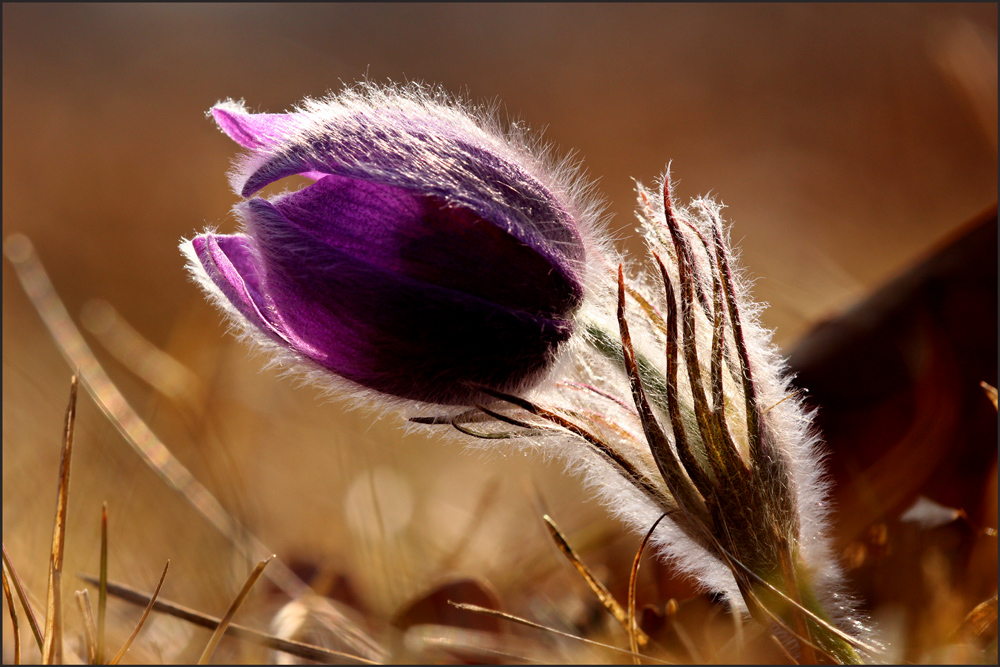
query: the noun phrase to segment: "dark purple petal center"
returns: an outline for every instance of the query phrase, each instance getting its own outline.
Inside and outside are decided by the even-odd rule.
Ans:
[[[309,231],[290,223],[276,206],[257,198],[247,203],[246,220],[250,237],[254,239],[256,264],[238,268],[263,277],[263,291],[253,291],[254,309],[240,308],[245,313],[259,308],[264,314],[253,321],[271,336],[277,335],[299,353],[336,374],[383,393],[430,402],[465,404],[481,399],[477,385],[510,391],[540,375],[550,364],[558,345],[570,337],[574,328],[568,319],[535,315],[447,287],[428,283],[360,258],[334,244],[322,243]],[[232,281],[232,269],[217,273]]]
[[[272,204],[290,224],[315,239],[318,245],[330,247],[396,275],[470,295],[508,308],[546,317],[562,317],[574,309],[583,295],[574,281],[532,248],[467,209],[447,204],[439,198],[412,192],[401,188],[341,177],[327,176],[315,184],[275,200]]]

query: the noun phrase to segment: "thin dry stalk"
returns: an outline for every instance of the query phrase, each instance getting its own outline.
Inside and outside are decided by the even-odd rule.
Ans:
[[[55,290],[29,239],[24,234],[14,233],[4,242],[4,252],[12,264],[25,291],[63,356],[72,367],[79,369],[84,385],[102,411],[146,464],[202,514],[248,561],[256,561],[260,554],[271,552],[236,519],[232,516],[206,487],[200,483],[157,437],[112,382],[86,343]],[[376,659],[385,659],[385,651],[363,631],[329,604],[326,610],[337,622],[340,636],[358,652]],[[279,559],[268,571],[268,578],[292,598],[300,597],[312,590]]]
[[[466,603],[459,603],[448,600],[449,604],[460,609],[490,616],[515,623],[601,648],[631,657],[635,656],[662,664],[672,664],[666,661],[637,654],[631,651],[568,633],[504,612]]]
[[[580,574],[604,606],[621,625],[631,638],[633,634],[628,615],[604,584],[597,579],[582,561],[549,515],[545,514],[542,518],[545,522],[550,534],[558,548]],[[641,646],[645,646],[649,640],[648,634],[637,628],[635,640]],[[633,646],[633,652],[637,649]]]
[[[242,640],[252,642],[267,648],[317,662],[343,664],[380,664],[369,660],[356,656],[270,635],[248,627],[230,623],[226,631],[226,635]],[[222,620],[161,598],[153,598],[128,586],[108,581],[107,590],[109,594],[132,604],[143,606],[151,604],[153,610],[214,631]],[[78,578],[92,585],[98,585],[99,579],[78,573]]]
[[[991,627],[996,630],[998,617],[998,597],[995,593],[992,598],[977,605],[965,618],[953,634],[958,638],[977,637],[985,634]]]
[[[258,563],[245,582],[242,588],[219,623],[199,659],[198,664],[208,664],[232,619],[245,600],[252,588],[274,556],[274,554]]]
[[[13,628],[13,642],[14,664],[20,664],[20,648],[19,623],[13,598],[7,578],[6,569],[2,569],[2,583],[4,594],[6,599]]]
[[[85,647],[87,656],[88,664],[97,664],[96,637],[96,630],[93,612],[88,591],[84,589],[76,592],[76,598],[84,623],[84,631]]]
[[[770,638],[780,651],[789,663],[795,665],[800,663],[790,654],[788,650],[784,645],[774,634],[769,634]]]
[[[10,577],[23,609],[25,610],[28,621],[39,650],[41,653],[43,644],[41,632],[26,593],[18,575],[11,562],[5,546],[6,545],[2,545],[2,551],[3,563],[10,575]]]
[[[104,658],[106,642],[105,630],[107,599],[108,542],[107,519],[107,502],[103,502],[102,510],[101,531],[101,549],[99,593],[97,627],[96,658],[96,664],[104,664]]]
[[[132,632],[116,655],[112,659],[109,664],[116,665],[124,656],[137,636],[143,626],[153,607],[168,570],[170,562],[168,559],[163,571],[156,587],[151,597],[147,606]]]
[[[42,659],[43,664],[57,664],[62,662],[62,620],[61,578],[63,566],[72,449],[78,391],[78,376],[75,372],[71,379],[70,396],[66,414],[60,466],[60,475],[57,496],[57,502],[51,549],[45,627],[43,636]]]
[[[684,648],[691,657],[693,662],[697,664],[704,664],[714,662],[707,659],[700,649],[698,644],[677,617],[679,609],[679,605],[676,599],[670,598],[665,607],[665,616],[667,624],[677,637]]]
[[[998,408],[998,392],[997,388],[984,381],[980,381],[980,385],[983,390],[994,406],[995,409]]]
[[[552,656],[551,651],[546,651],[539,645],[527,645],[522,642],[513,642],[511,637],[498,635],[494,633],[440,625],[427,624],[413,626],[405,632],[404,645],[419,650],[419,657],[437,664],[448,664],[457,660],[471,664],[494,663],[499,660],[501,664],[552,664],[554,657],[539,660],[539,656]],[[512,648],[521,649],[516,654]]]
[[[662,514],[651,527],[644,537],[638,549],[631,569],[629,582],[628,599],[627,629],[629,635],[631,651],[637,655],[632,657],[634,664],[641,664],[638,655],[639,646],[645,646],[648,641],[648,636],[637,626],[635,609],[636,603],[636,588],[638,572],[643,552],[659,523],[665,518],[667,514]],[[640,636],[645,636],[647,642],[640,642]]]
[[[188,413],[187,418],[196,415],[205,401],[205,392],[198,377],[189,369],[170,355],[157,347],[131,326],[111,304],[102,299],[92,299],[82,307],[80,318],[83,325],[116,360],[156,390],[176,403]]]

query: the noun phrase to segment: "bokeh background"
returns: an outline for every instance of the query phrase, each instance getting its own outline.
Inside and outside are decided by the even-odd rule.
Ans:
[[[192,412],[159,395],[93,334],[88,339],[117,385],[173,452],[280,556],[339,583],[340,597],[373,616],[389,617],[414,595],[446,576],[475,575],[510,600],[530,582],[557,580],[546,600],[558,618],[579,614],[580,584],[555,552],[538,517],[538,496],[569,534],[598,550],[637,547],[555,464],[501,455],[485,458],[421,435],[400,436],[397,421],[351,411],[267,370],[237,344],[186,277],[177,242],[209,225],[235,231],[225,173],[236,148],[204,115],[218,99],[243,98],[255,110],[276,112],[359,79],[429,82],[481,103],[495,103],[565,151],[575,150],[608,203],[609,226],[624,248],[636,253],[633,178],[649,184],[671,163],[679,199],[710,193],[723,201],[758,299],[771,304],[762,318],[788,350],[818,321],[835,316],[954,237],[997,197],[997,8],[995,4],[782,5],[141,4],[40,5],[3,4],[3,236],[28,235],[72,315],[107,333],[109,305],[140,335],[188,367],[204,399]],[[110,502],[112,577],[149,590],[167,557],[173,561],[163,595],[219,615],[247,573],[247,565],[180,497],[151,474],[87,397],[81,396],[67,571],[96,571],[100,501]],[[70,373],[5,259],[3,267],[3,539],[28,586],[39,596],[44,587],[61,429]],[[618,586],[628,571],[605,571]]]

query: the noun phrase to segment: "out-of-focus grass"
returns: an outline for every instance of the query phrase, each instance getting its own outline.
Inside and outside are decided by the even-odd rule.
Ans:
[[[683,197],[712,190],[726,204],[759,298],[773,305],[764,318],[787,348],[817,319],[846,306],[903,268],[996,197],[996,6],[583,6],[243,7],[17,6],[4,4],[4,238],[17,230],[31,235],[74,319],[95,324],[88,339],[113,381],[163,442],[265,544],[374,636],[449,656],[443,637],[388,631],[394,618],[434,587],[458,577],[471,578],[507,611],[549,626],[627,648],[629,639],[551,542],[534,501],[534,487],[592,572],[624,603],[639,537],[625,534],[555,465],[518,456],[481,458],[430,437],[401,434],[399,420],[348,411],[258,365],[231,337],[183,276],[176,240],[210,223],[232,228],[224,172],[234,149],[202,116],[211,103],[230,95],[272,112],[356,78],[419,78],[501,102],[566,149],[577,148],[611,202],[612,226],[634,250],[631,176],[650,182],[672,158]],[[149,592],[168,557],[174,565],[160,595],[219,618],[253,566],[135,456],[88,396],[80,397],[66,543],[66,597],[80,586],[73,575],[100,571],[100,504],[109,501],[109,577]],[[43,607],[67,368],[4,261],[3,298],[3,538],[38,611]],[[636,589],[640,620],[673,659],[706,661],[732,655],[733,618],[647,556]],[[952,634],[974,605],[952,564],[930,555],[920,569],[933,595],[916,606],[889,605],[875,611],[899,660],[973,659]],[[133,646],[131,660],[195,661],[211,632],[153,613]],[[629,659],[568,642],[557,646],[544,633],[503,625],[508,652],[579,661]],[[261,581],[236,622],[265,629],[286,600]],[[123,323],[188,370],[179,371],[119,328],[117,343],[101,329],[102,306],[83,309],[95,297],[113,305]],[[108,658],[131,632],[142,610],[113,599],[108,602]],[[868,556],[889,547],[908,549],[920,539],[876,529],[862,541]],[[747,626],[744,658],[782,660],[782,650]],[[260,660],[262,650],[224,639],[216,660]],[[66,604],[68,647],[82,657],[80,613]],[[167,385],[190,388],[172,397],[149,386],[150,371]],[[22,614],[22,659],[38,659]],[[10,616],[4,611],[4,661],[12,660]],[[996,562],[987,541],[971,561]],[[315,641],[325,636],[323,623],[313,619]]]

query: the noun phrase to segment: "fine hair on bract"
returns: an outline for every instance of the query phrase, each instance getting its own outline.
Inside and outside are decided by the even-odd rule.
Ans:
[[[578,316],[583,332],[573,340],[549,382],[536,388],[523,402],[505,396],[527,428],[552,428],[574,434],[563,438],[536,437],[533,449],[550,455],[558,446],[559,455],[614,516],[642,534],[664,513],[667,517],[652,535],[658,553],[709,591],[721,594],[765,624],[777,624],[812,650],[840,662],[855,662],[880,650],[866,621],[855,610],[827,534],[829,503],[822,463],[822,445],[812,425],[813,416],[791,385],[785,362],[758,318],[763,307],[751,299],[749,285],[729,245],[729,234],[714,200],[698,198],[688,208],[674,205],[668,171],[653,190],[638,185],[638,218],[655,267],[651,276],[639,267],[618,267],[613,255],[600,256],[593,270],[599,282]]]
[[[391,395],[338,376],[275,336],[262,335],[208,272],[190,240],[182,244],[192,274],[241,335],[267,350],[275,362],[294,369],[335,396],[409,417],[408,428],[447,429],[476,448],[503,450],[518,447],[563,461],[614,516],[642,534],[665,514],[651,540],[659,554],[713,593],[721,594],[762,623],[778,627],[807,660],[821,653],[838,662],[856,662],[874,651],[865,622],[854,611],[826,533],[829,507],[820,446],[809,412],[791,386],[783,358],[758,320],[762,306],[753,301],[716,203],[703,197],[682,208],[673,201],[669,171],[653,189],[638,185],[638,219],[650,254],[641,265],[626,265],[604,229],[601,206],[571,158],[559,159],[516,124],[504,127],[493,110],[474,108],[437,89],[416,85],[379,87],[365,82],[328,98],[305,101],[290,114],[252,118],[241,103],[225,102],[212,109],[218,123],[250,151],[236,162],[230,178],[235,191],[247,198],[276,177],[298,173],[317,180],[328,174],[434,196],[449,209],[467,209],[513,236],[567,276],[574,295],[565,315],[573,332],[532,370],[502,386],[473,387],[469,402],[444,404]],[[265,128],[251,138],[238,135],[244,126]],[[464,322],[434,323],[452,329]]]

